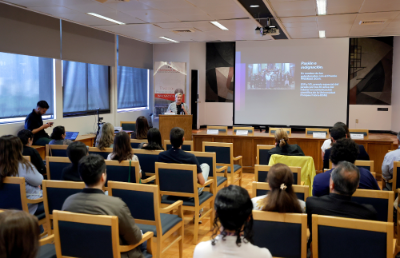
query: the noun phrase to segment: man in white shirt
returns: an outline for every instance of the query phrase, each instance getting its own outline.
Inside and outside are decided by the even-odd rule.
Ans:
[[[382,164],[382,176],[386,182],[386,189],[391,190],[392,190],[392,184],[391,182],[389,183],[393,176],[393,163],[396,161],[400,161],[400,145],[399,148],[396,150],[389,152],[385,155],[384,160]],[[397,137],[400,143],[400,131],[397,136]]]

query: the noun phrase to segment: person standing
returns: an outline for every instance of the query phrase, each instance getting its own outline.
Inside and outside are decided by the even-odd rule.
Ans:
[[[53,122],[49,122],[45,124],[43,124],[42,116],[46,113],[49,108],[49,104],[46,101],[42,100],[37,103],[37,107],[29,114],[25,120],[25,125],[24,127],[32,132],[34,136],[33,140],[33,144],[36,145],[42,145],[44,146],[50,142],[51,140],[49,136],[45,131],[45,130],[53,125]]]
[[[177,115],[181,114],[185,115],[189,115],[189,107],[184,103],[183,102],[183,94],[181,93],[176,93],[175,96],[175,102],[171,103],[168,107],[167,112],[171,112],[177,114]]]

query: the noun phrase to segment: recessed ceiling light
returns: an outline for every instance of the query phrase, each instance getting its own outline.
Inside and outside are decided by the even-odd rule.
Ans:
[[[325,38],[325,30],[320,30],[319,33],[319,37],[321,38]]]
[[[116,23],[120,25],[125,25],[125,23],[121,22],[115,20],[101,15],[94,13],[88,13],[86,14],[94,16],[98,18],[99,18],[112,22]]]
[[[164,39],[175,43],[179,43],[179,41],[174,40],[163,36],[159,38]]]
[[[250,5],[250,8],[258,8],[260,6],[258,5]]]
[[[212,24],[216,26],[222,30],[228,30],[228,28],[227,28],[218,22],[216,21],[211,21]]]
[[[326,15],[327,1],[328,0],[316,0],[317,5],[317,9],[318,15]]]

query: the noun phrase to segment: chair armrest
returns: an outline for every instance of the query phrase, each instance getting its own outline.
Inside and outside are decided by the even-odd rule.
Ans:
[[[228,167],[227,166],[223,166],[221,167],[216,169],[216,173],[222,173],[225,169],[226,171]]]
[[[215,181],[212,179],[210,179],[206,181],[204,185],[198,184],[197,183],[198,188],[200,188],[204,187],[213,183]]]
[[[304,180],[303,182],[302,180],[300,185],[304,186],[305,184]]]
[[[178,207],[183,205],[183,201],[179,200],[180,201],[177,201],[170,205],[164,208],[160,208],[160,212],[165,213],[167,213],[171,211],[180,208]]]
[[[242,156],[238,156],[233,158],[234,161],[238,161],[238,160],[242,159]]]
[[[43,197],[40,198],[31,200],[32,199],[27,199],[27,203],[32,204],[36,204],[42,202],[43,202]]]
[[[54,234],[49,236],[48,236],[39,240],[39,242],[40,246],[47,245],[45,244],[50,244],[54,242]]]
[[[144,242],[147,241],[151,241],[152,238],[154,234],[153,232],[145,232],[147,233],[143,234],[141,241],[134,245],[121,245],[119,246],[120,252],[127,252],[135,248],[140,245]]]
[[[156,176],[154,175],[146,179],[142,179],[141,182],[143,183],[147,183],[156,179]]]

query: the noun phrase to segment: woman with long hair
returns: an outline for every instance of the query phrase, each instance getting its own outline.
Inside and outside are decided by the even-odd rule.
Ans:
[[[134,132],[132,132],[131,137],[133,139],[147,139],[147,135],[149,130],[149,127],[147,119],[143,116],[139,116],[136,121],[136,131]]]
[[[269,171],[267,177],[267,184],[268,182],[271,190],[270,190],[267,195],[252,198],[253,205],[255,210],[259,210],[276,212],[289,213],[301,213],[305,212],[305,202],[298,199],[292,187],[293,183],[293,175],[289,167],[284,164],[279,163],[272,166]]]
[[[100,150],[104,150],[106,148],[113,148],[114,136],[114,126],[110,123],[104,123],[102,127],[96,141],[96,145],[94,145],[100,149]]]
[[[5,177],[25,177],[26,194],[28,199],[37,199],[42,197],[42,191],[40,190],[40,186],[42,183],[43,177],[32,164],[25,159],[22,154],[23,146],[21,140],[17,136],[9,135],[4,136],[0,137],[0,189],[3,185]],[[40,213],[44,213],[43,202],[38,204],[28,204],[30,214]]]
[[[193,258],[234,257],[252,257],[256,258],[261,257],[268,258],[272,257],[268,249],[258,247],[252,244],[253,224],[252,210],[253,208],[252,202],[246,189],[235,185],[231,185],[220,190],[216,196],[214,206],[215,212],[213,239],[209,241],[199,243],[195,248]]]
[[[150,128],[147,134],[148,143],[144,143],[141,147],[142,149],[151,150],[164,150],[164,148],[162,146],[162,140],[160,132],[157,128]]]
[[[267,157],[268,163],[271,155],[276,154],[290,156],[305,156],[301,148],[296,144],[289,144],[289,138],[287,132],[283,129],[277,129],[275,132],[274,136],[275,140],[275,145],[276,147],[269,150],[267,155],[268,159]]]
[[[72,141],[67,139],[68,140],[65,140],[66,134],[65,127],[63,126],[55,126],[57,127],[53,128],[53,131],[50,137],[52,139],[49,143],[49,145],[68,145],[73,142]]]

